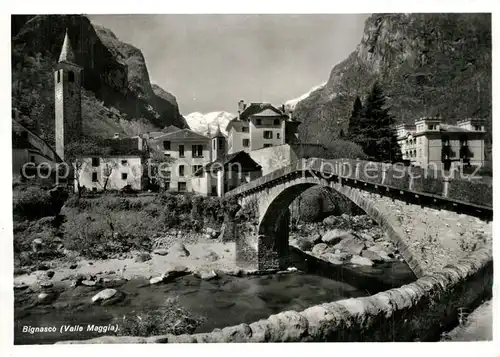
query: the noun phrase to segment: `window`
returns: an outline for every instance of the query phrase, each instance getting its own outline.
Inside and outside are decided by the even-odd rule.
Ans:
[[[217,195],[217,187],[215,186],[211,186],[211,194],[215,196]]]
[[[180,165],[179,168],[179,176],[183,177],[185,172],[185,170],[183,169],[185,169],[184,165]]]
[[[59,70],[57,72],[57,83],[60,83],[61,78],[61,74]]]
[[[167,191],[171,190],[170,189],[170,182],[168,181],[166,182],[164,182],[164,189]]]
[[[215,151],[216,147],[216,143],[214,139],[213,144],[213,148]]]
[[[171,150],[171,145],[170,141],[163,141],[163,144],[164,150]]]
[[[35,156],[30,156],[30,162],[35,163]]]
[[[262,125],[262,120],[260,119],[256,119],[256,125]]]
[[[477,131],[481,131],[481,126],[475,126],[475,130]]]
[[[171,155],[167,153],[165,153],[164,156],[166,157],[170,157]]]
[[[276,136],[277,139],[280,139],[280,133],[277,133]]]
[[[178,182],[178,191],[181,192],[185,192],[186,190],[186,182]]]
[[[121,160],[121,165],[123,166],[127,165],[128,161],[126,160]]]
[[[242,141],[243,147],[249,147],[249,141],[251,140],[247,139],[243,139]]]
[[[272,136],[272,131],[264,131],[263,134],[264,139],[272,139],[273,135]]]
[[[68,81],[70,82],[74,82],[75,80],[75,75],[73,71],[69,71],[68,74]]]
[[[192,157],[203,157],[203,145],[192,145]]]
[[[219,140],[218,138],[218,149],[222,149],[220,150],[224,149],[225,143],[224,139],[220,138]]]
[[[249,127],[243,126],[242,128],[242,132],[249,132]]]
[[[93,172],[92,175],[92,182],[98,182],[97,173],[98,172]]]
[[[123,180],[127,180],[128,174],[126,173],[121,173],[121,179]]]
[[[274,125],[280,125],[280,120],[278,119],[274,119]]]
[[[264,148],[272,147],[274,145],[270,144],[264,144]]]
[[[433,125],[429,125],[429,130],[434,130],[435,126]]]
[[[202,165],[193,165],[192,168],[192,172],[193,174],[197,172],[198,170],[202,168]]]
[[[179,157],[184,157],[184,145],[179,145]]]
[[[92,160],[92,165],[93,167],[97,167],[100,166],[100,159],[97,157],[93,157]]]

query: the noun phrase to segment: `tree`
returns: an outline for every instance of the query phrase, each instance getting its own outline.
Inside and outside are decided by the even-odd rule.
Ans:
[[[386,107],[386,97],[380,84],[375,82],[367,98],[363,107],[359,128],[359,135],[353,140],[362,147],[365,153],[377,161],[388,161],[395,162],[400,161],[402,157],[400,147],[397,141],[396,134],[394,128],[395,121],[393,116],[389,112],[389,108]]]
[[[103,189],[105,192],[109,181],[109,179],[113,171],[118,165],[117,161],[113,159],[105,158],[103,158],[104,165],[102,173],[103,173],[104,181]]]
[[[85,171],[87,163],[86,160],[89,156],[102,156],[106,150],[99,146],[97,142],[91,138],[85,137],[81,140],[68,143],[65,148],[65,162],[70,170],[77,188],[78,197],[81,197],[82,189],[80,182],[80,177],[82,172]]]
[[[356,96],[351,114],[348,125],[348,134],[347,136],[349,140],[355,140],[357,136],[361,134],[362,130],[361,123],[362,118],[363,106],[359,96]]]
[[[149,158],[145,159],[144,166],[143,176],[146,181],[146,185],[150,187],[164,187],[166,182],[170,179],[166,172],[168,172],[167,168],[173,163],[175,162],[175,159],[170,157],[166,157],[163,152],[157,150],[151,149],[149,153]]]

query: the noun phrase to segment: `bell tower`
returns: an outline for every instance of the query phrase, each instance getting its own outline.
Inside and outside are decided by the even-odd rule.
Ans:
[[[58,63],[54,72],[55,112],[55,142],[57,154],[64,160],[64,150],[67,143],[76,141],[80,138],[82,131],[81,100],[81,76],[83,68],[75,63],[75,58],[68,35],[66,31]]]
[[[218,125],[216,133],[212,136],[211,140],[211,144],[212,160],[216,160],[222,158],[226,153],[226,139],[224,135],[222,133],[220,129],[220,125]]]

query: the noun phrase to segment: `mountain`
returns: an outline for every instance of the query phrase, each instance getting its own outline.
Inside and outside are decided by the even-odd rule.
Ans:
[[[228,112],[222,111],[217,112],[212,112],[204,114],[203,113],[195,112],[189,114],[185,116],[186,121],[191,129],[204,135],[208,134],[208,127],[210,127],[210,131],[213,135],[217,129],[217,126],[220,125],[220,128],[223,134],[227,135],[226,128],[227,124],[236,116]]]
[[[293,116],[304,123],[300,126],[300,135],[305,141],[327,143],[338,136],[340,129],[346,130],[355,97],[359,95],[363,101],[374,82],[378,80],[382,85],[392,112],[398,123],[411,123],[418,117],[440,115],[446,123],[468,117],[480,117],[488,119],[491,142],[491,120],[492,88],[491,53],[492,43],[490,14],[435,14],[374,14],[366,20],[364,32],[360,44],[346,59],[334,66],[326,85],[297,103]]]
[[[289,100],[285,102],[285,106],[287,109],[292,111],[295,110],[297,103],[307,98],[311,95],[316,91],[322,89],[323,89],[326,84],[326,82],[324,83],[314,87],[309,91],[294,99]]]
[[[131,135],[144,131],[158,130],[171,124],[185,129],[187,124],[181,115],[174,96],[157,86],[151,84],[143,53],[135,47],[119,40],[112,31],[98,25],[93,25],[87,17],[80,15],[12,15],[12,106],[18,110],[20,122],[36,130],[51,143],[54,139],[54,96],[53,72],[59,56],[66,29],[78,64],[84,67],[82,82],[82,109],[83,129],[84,135],[108,137],[116,133]]]

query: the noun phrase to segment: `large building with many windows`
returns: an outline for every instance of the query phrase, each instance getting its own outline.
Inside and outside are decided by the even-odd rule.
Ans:
[[[425,117],[417,120],[413,125],[403,124],[396,127],[398,142],[402,151],[403,159],[408,160],[411,164],[423,167],[431,165],[447,170],[456,165],[460,164],[483,167],[485,161],[485,144],[484,139],[486,134],[485,125],[485,120],[470,118],[459,121],[454,125],[447,124],[443,123],[441,117]]]

